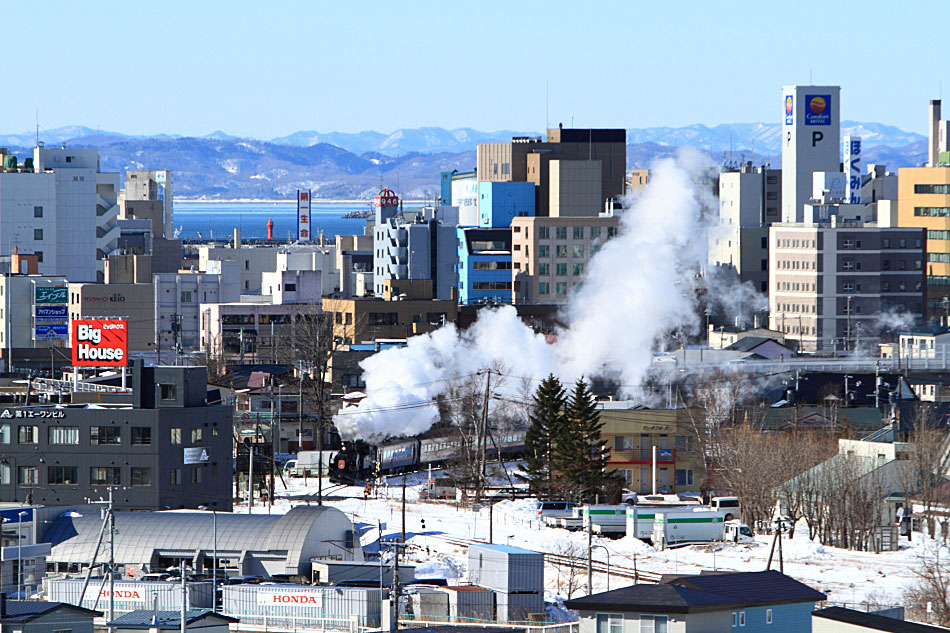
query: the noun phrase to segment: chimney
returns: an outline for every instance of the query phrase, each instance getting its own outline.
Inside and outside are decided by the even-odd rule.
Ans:
[[[240,228],[235,227],[233,235],[234,235],[233,240],[234,244],[234,248],[237,249],[241,248],[241,232]]]
[[[930,119],[928,130],[928,167],[934,167],[937,165],[938,155],[938,150],[939,125],[941,118],[941,100],[931,100],[929,108]]]

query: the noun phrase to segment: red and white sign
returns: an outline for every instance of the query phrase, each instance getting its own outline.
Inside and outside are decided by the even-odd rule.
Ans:
[[[289,591],[257,591],[257,605],[281,606],[296,607],[312,607],[323,608],[323,592]]]
[[[116,588],[114,591],[114,596],[117,601],[136,602],[147,602],[146,591],[137,588],[133,589],[124,589]],[[100,599],[109,599],[109,589],[103,589],[100,593]]]
[[[71,326],[72,365],[80,367],[121,367],[127,365],[128,345],[128,325],[126,320],[115,320],[87,319],[89,320],[73,320]]]
[[[308,190],[298,190],[297,199],[298,241],[304,242],[308,242],[312,240],[311,204],[311,192]]]

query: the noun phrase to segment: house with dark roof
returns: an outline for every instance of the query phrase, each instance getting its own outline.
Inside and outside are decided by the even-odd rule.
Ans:
[[[744,336],[725,348],[727,350],[736,351],[755,354],[762,358],[772,360],[780,360],[791,359],[795,353],[793,350],[774,339],[762,336]]]
[[[579,613],[580,620],[579,633],[635,633],[639,631],[652,631],[656,633],[696,633],[740,631],[744,633],[806,633],[811,630],[811,615],[816,603],[826,599],[826,595],[777,571],[760,572],[706,573],[696,575],[670,577],[657,585],[638,584],[569,601],[564,606]]]
[[[60,602],[22,601],[7,600],[5,595],[0,594],[0,633],[48,633],[52,631],[70,631],[70,633],[94,633],[94,618],[101,616],[102,612],[92,610]]]
[[[117,618],[108,623],[108,627],[113,627],[115,633],[137,633],[141,631],[179,631],[181,627],[181,615],[179,611],[172,611],[144,609],[132,611]],[[229,625],[241,620],[209,610],[187,610],[185,614],[185,622],[187,630],[205,633],[229,633]]]
[[[875,632],[898,633],[946,633],[947,629],[924,624],[906,621],[874,613],[868,613],[840,607],[830,607],[812,613],[812,633],[868,633]]]

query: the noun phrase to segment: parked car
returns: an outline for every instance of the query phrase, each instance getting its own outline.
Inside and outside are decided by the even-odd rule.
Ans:
[[[149,582],[166,581],[172,578],[171,574],[163,573],[148,573],[150,574],[145,574],[139,579],[142,581]]]
[[[538,503],[537,515],[540,517],[564,518],[573,516],[575,504],[570,502],[562,501],[542,501]]]

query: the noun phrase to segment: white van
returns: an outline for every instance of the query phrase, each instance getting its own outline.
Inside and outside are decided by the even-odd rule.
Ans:
[[[733,496],[718,496],[712,498],[710,502],[710,507],[714,510],[723,512],[726,521],[741,520],[741,510],[738,498]]]

